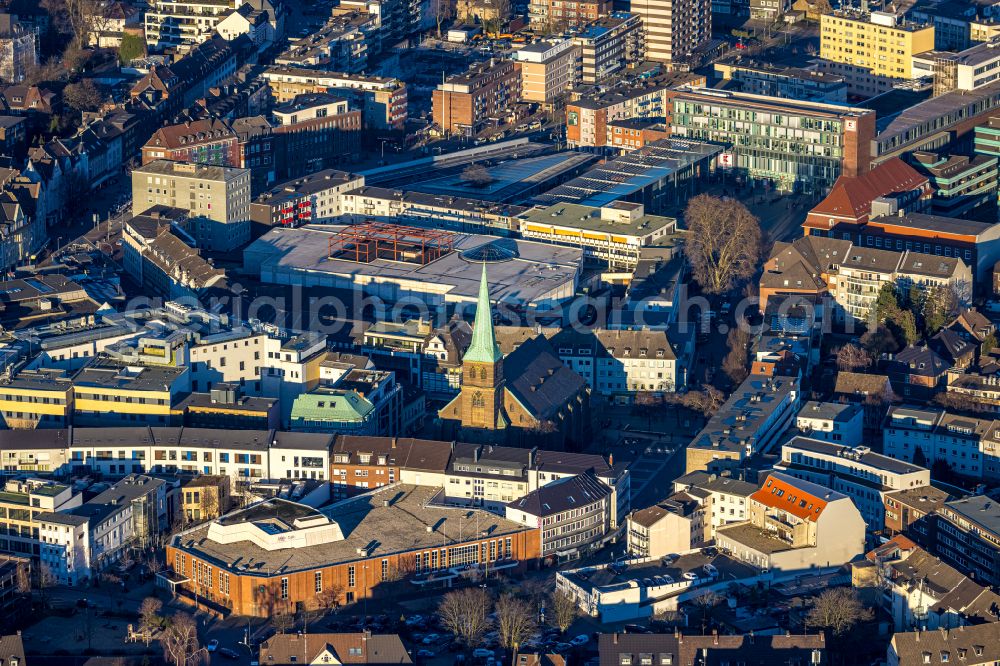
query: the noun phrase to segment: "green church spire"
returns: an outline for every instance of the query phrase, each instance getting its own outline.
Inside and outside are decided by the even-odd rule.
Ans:
[[[482,274],[471,343],[463,358],[466,361],[486,363],[494,363],[502,360],[502,354],[496,341],[487,281],[486,263],[484,261],[482,269]]]

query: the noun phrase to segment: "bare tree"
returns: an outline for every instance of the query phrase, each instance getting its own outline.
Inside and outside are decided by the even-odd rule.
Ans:
[[[681,396],[674,398],[687,408],[699,412],[707,418],[714,414],[725,401],[725,395],[713,386],[709,385],[704,385],[701,391],[691,391]]]
[[[464,643],[469,647],[476,647],[490,625],[487,617],[491,603],[490,595],[483,588],[473,587],[451,592],[444,596],[438,608],[438,613],[442,625],[457,636]]]
[[[535,615],[529,602],[510,593],[504,593],[498,600],[495,608],[497,628],[501,645],[508,649],[515,649],[531,635],[535,628]]]
[[[442,26],[445,21],[453,17],[454,13],[454,4],[453,0],[431,0],[431,11],[436,23],[436,35],[438,39],[442,39]]]
[[[550,601],[551,615],[550,613],[551,623],[564,633],[578,616],[580,612],[575,600],[571,596],[560,590],[556,590],[551,596]]]
[[[714,591],[709,590],[705,593],[691,599],[691,603],[701,610],[702,616],[702,633],[705,633],[708,617],[711,612],[721,601],[722,597]]]
[[[161,637],[165,660],[174,666],[197,666],[205,660],[206,652],[200,645],[197,634],[197,626],[195,620],[188,613],[177,613],[169,619],[166,629]]]
[[[706,292],[716,294],[725,292],[737,283],[752,276],[758,265],[761,249],[761,232],[758,219],[739,201],[702,194],[691,199],[685,209],[684,218],[688,232],[685,244],[685,253],[692,267],[694,277]]]
[[[342,584],[336,582],[325,588],[315,596],[318,607],[327,612],[334,611],[339,609],[345,588]]]
[[[122,577],[112,572],[106,572],[100,575],[100,581],[108,586],[107,592],[109,597],[110,604],[114,609],[116,598],[118,601],[117,605],[120,607],[121,601],[118,597],[122,590],[121,586],[122,582]]]
[[[749,332],[740,327],[731,329],[727,337],[727,344],[729,351],[723,362],[723,370],[734,384],[740,384],[749,374],[747,368],[748,352],[751,339]]]
[[[462,180],[476,187],[484,187],[493,182],[493,178],[485,167],[481,164],[471,164],[463,170],[461,176]]]
[[[160,614],[163,604],[161,600],[155,597],[147,597],[141,603],[139,609],[140,629],[147,647],[152,639],[152,634],[162,626],[162,618]]]
[[[848,343],[841,347],[837,355],[837,365],[840,370],[855,372],[867,369],[872,364],[872,358],[868,351],[856,345]]]
[[[94,36],[107,29],[110,20],[109,11],[111,3],[106,3],[99,0],[40,0],[40,6],[48,12],[56,29],[65,34],[71,35],[74,43],[80,47],[85,47],[97,41]]]
[[[854,589],[845,587],[834,587],[826,590],[815,599],[812,607],[806,617],[806,624],[810,627],[830,630],[834,636],[842,636],[846,633],[857,623],[869,620],[873,617],[872,611],[864,606],[858,594]]]
[[[511,15],[512,4],[510,0],[485,0],[493,8],[492,18],[490,22],[494,31],[499,33],[503,31],[509,20]]]

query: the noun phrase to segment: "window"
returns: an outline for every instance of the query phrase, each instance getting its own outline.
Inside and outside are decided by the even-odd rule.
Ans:
[[[348,571],[348,586],[353,588],[356,584],[355,575],[355,566],[349,566]]]
[[[282,577],[280,584],[280,599],[288,599],[288,577]]]
[[[322,592],[323,586],[322,575],[322,571],[317,571],[314,575],[314,590],[318,593]]]

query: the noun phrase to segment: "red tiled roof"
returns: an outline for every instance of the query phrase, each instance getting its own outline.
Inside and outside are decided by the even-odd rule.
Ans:
[[[928,179],[897,157],[883,162],[867,173],[860,176],[840,176],[827,196],[809,212],[812,214],[847,217],[861,217],[870,213],[871,202],[876,198],[899,192],[906,192],[926,186]]]
[[[822,511],[827,505],[826,501],[807,492],[771,474],[760,489],[750,496],[752,500],[769,507],[785,511],[801,519],[806,520],[816,521]]]

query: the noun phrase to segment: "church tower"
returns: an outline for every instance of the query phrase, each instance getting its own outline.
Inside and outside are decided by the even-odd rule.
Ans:
[[[463,375],[460,400],[461,408],[461,423],[462,427],[488,430],[495,430],[507,427],[503,406],[504,389],[503,356],[496,341],[488,288],[486,266],[484,262],[471,343],[463,358]]]

